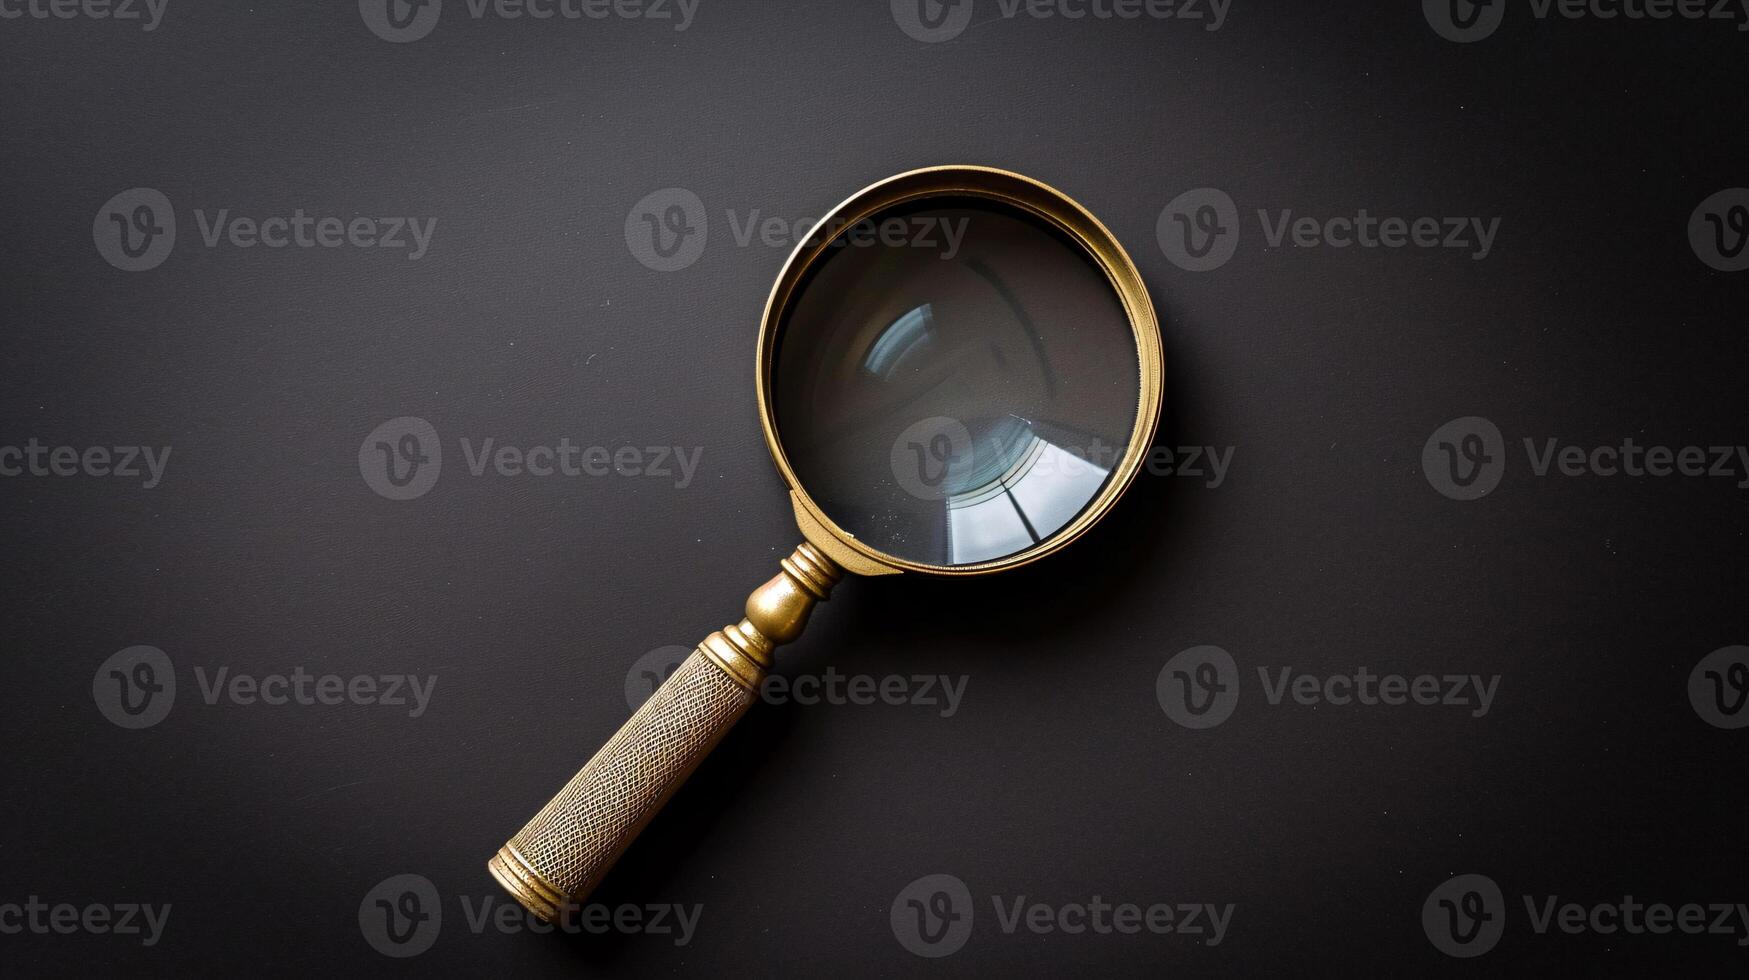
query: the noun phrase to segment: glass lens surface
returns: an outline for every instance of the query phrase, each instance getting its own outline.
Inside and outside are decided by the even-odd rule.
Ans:
[[[838,231],[792,295],[780,322],[772,370],[772,411],[782,448],[806,492],[834,523],[882,553],[923,565],[958,566],[992,561],[1027,551],[1061,531],[1095,500],[1122,458],[1139,409],[1140,372],[1133,330],[1115,288],[1087,252],[1053,226],[1018,208],[976,198],[932,199],[884,212]]]

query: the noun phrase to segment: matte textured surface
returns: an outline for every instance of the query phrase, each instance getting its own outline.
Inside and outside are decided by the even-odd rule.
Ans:
[[[978,0],[965,33],[937,44],[908,37],[885,2],[704,2],[686,31],[640,20],[508,20],[449,0],[429,37],[389,44],[353,5],[174,0],[153,32],[110,20],[0,19],[0,446],[173,446],[163,478],[1,478],[0,903],[170,903],[160,942],[91,931],[0,933],[0,971],[10,975],[533,976],[782,975],[1735,975],[1745,958],[1737,936],[1536,934],[1521,900],[1745,903],[1740,782],[1748,731],[1707,725],[1685,695],[1701,657],[1749,639],[1743,478],[1534,476],[1521,444],[1736,446],[1746,439],[1749,278],[1699,261],[1686,230],[1698,203],[1749,180],[1743,33],[1717,22],[1534,18],[1525,3],[1473,45],[1442,39],[1416,4],[1233,3],[1222,23],[1004,18],[998,0]],[[794,234],[780,229],[897,170],[949,161],[1005,166],[1060,186],[1099,215],[1134,254],[1162,312],[1167,359],[1165,446],[1234,447],[1219,484],[1204,452],[1187,475],[1145,475],[1104,526],[1041,565],[983,581],[846,580],[777,667],[786,677],[947,675],[966,682],[958,706],[759,703],[603,886],[607,904],[703,903],[694,936],[509,934],[469,913],[501,898],[483,863],[625,719],[633,662],[727,623],[797,538],[758,426],[752,370],[757,315]],[[1327,675],[1501,675],[1491,708],[1270,704],[1255,669]],[[994,904],[1238,903],[1225,938],[1005,932]],[[435,216],[427,248],[206,246],[198,216],[288,216]],[[1369,215],[1501,218],[1490,249],[1311,247],[1267,240],[1283,209],[1320,219]],[[428,706],[207,703],[218,673],[437,676]],[[691,477],[501,475],[496,448],[554,446],[703,448]],[[1423,448],[1438,427],[1474,415],[1498,425],[1512,458],[1500,485],[1480,501],[1449,500],[1423,475]],[[1479,959],[1450,959],[1423,933],[1423,903],[1460,873],[1487,874],[1507,894],[1504,937]],[[1230,194],[1243,227],[1231,261],[1200,274],[1174,264],[1155,233],[1169,201],[1205,186]],[[1230,719],[1199,731],[1166,714],[1155,688],[1169,657],[1205,644],[1230,652],[1243,688]],[[168,717],[140,731],[110,723],[93,699],[106,657],[142,644],[173,662],[178,694]],[[912,881],[955,875],[976,903],[969,940],[949,957],[921,960],[898,940],[892,908]],[[176,208],[175,250],[154,270],[122,272],[93,247],[112,195],[156,189]],[[441,933],[421,956],[392,960],[366,938],[374,888],[403,873],[429,879],[442,901]],[[665,273],[628,243],[645,196],[677,186],[705,205],[709,243],[688,267]],[[360,455],[429,456],[408,416],[442,436],[442,477],[417,499],[394,500],[361,476]]]

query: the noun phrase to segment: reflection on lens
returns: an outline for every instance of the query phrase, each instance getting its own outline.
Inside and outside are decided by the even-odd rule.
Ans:
[[[781,321],[773,368],[772,407],[780,443],[802,486],[833,522],[874,548],[903,560],[932,565],[965,565],[996,560],[1028,550],[1068,526],[1099,495],[1121,458],[1138,412],[1140,373],[1133,330],[1114,288],[1086,251],[1039,218],[998,203],[971,198],[933,201],[881,213],[838,234],[801,281]]]

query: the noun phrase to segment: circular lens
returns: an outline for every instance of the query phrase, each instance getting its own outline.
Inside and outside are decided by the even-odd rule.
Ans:
[[[839,230],[801,278],[782,315],[773,356],[770,406],[783,453],[808,496],[837,525],[880,553],[920,565],[959,566],[995,561],[1033,549],[1071,525],[1098,497],[1122,461],[1140,409],[1141,385],[1136,336],[1119,296],[1104,272],[1084,248],[1046,220],[998,201],[969,198],[931,199],[888,209]]]

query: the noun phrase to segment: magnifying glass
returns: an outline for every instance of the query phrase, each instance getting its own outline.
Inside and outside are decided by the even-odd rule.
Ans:
[[[790,494],[803,543],[779,563],[782,570],[748,598],[743,619],[708,636],[561,791],[488,862],[491,873],[522,904],[545,922],[587,897],[641,830],[755,700],[777,646],[795,639],[844,574],[980,575],[1028,564],[1064,547],[1107,514],[1145,460],[1160,411],[1163,364],[1156,314],[1135,266],[1109,231],[1090,213],[1054,188],[1012,172],[951,165],[908,172],[874,184],[842,203],[797,247],[774,284],[758,338],[758,402],[766,440]]]

